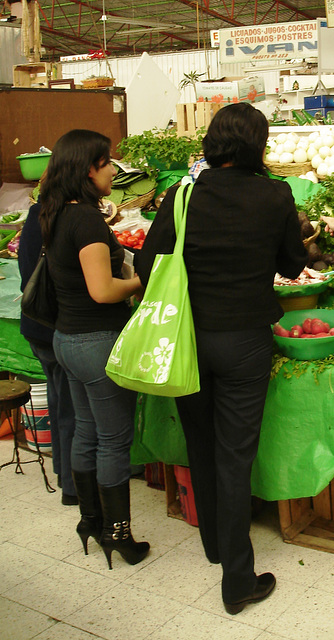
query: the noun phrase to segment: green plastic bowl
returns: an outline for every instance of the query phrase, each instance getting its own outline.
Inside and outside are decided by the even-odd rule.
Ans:
[[[18,161],[19,160],[21,172],[23,176],[26,180],[39,180],[47,166],[52,153],[36,153],[34,154],[23,154],[17,157]]]
[[[289,358],[300,360],[308,360],[321,359],[334,354],[334,336],[315,338],[291,338],[278,336],[274,334],[274,339],[282,353]],[[334,326],[334,309],[306,309],[304,310],[292,311],[286,312],[280,321],[281,326],[289,330],[295,325],[302,325],[306,318],[318,318],[327,323],[332,327]]]

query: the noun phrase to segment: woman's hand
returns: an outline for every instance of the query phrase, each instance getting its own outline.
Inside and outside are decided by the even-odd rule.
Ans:
[[[328,216],[322,216],[321,215],[320,220],[324,221],[326,225],[325,227],[325,231],[330,233],[331,237],[332,236],[334,235],[334,217]]]

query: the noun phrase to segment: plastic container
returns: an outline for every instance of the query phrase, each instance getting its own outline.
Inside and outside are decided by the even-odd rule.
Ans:
[[[25,428],[25,435],[28,447],[35,452],[37,449],[29,423],[33,428],[33,415],[34,413],[37,441],[41,452],[52,452],[52,446],[49,413],[47,399],[47,387],[46,383],[37,383],[35,384],[31,384],[31,389],[30,393],[32,402],[32,408],[30,402],[25,405],[25,409],[21,406],[21,411]],[[26,409],[29,420],[27,418],[25,411]]]
[[[23,176],[26,180],[39,180],[47,166],[52,153],[36,153],[34,154],[23,154],[16,157],[19,160],[21,172]]]
[[[305,360],[322,359],[334,353],[334,336],[315,338],[291,338],[274,335],[274,339],[282,353],[290,359]],[[295,325],[302,325],[306,318],[318,318],[327,323],[332,327],[334,326],[334,309],[305,309],[307,310],[292,311],[286,312],[280,322],[281,326],[289,330]]]
[[[182,515],[183,519],[193,526],[198,526],[198,521],[191,479],[189,467],[174,465],[174,471],[177,483]]]

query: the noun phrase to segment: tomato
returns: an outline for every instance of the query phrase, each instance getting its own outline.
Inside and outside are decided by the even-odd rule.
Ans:
[[[118,230],[113,230],[114,235],[118,238],[121,234],[120,233]]]
[[[133,235],[139,239],[145,239],[145,233],[143,229],[141,228],[136,231],[135,231]]]
[[[128,237],[132,235],[130,231],[128,230],[124,230],[122,234],[123,235],[127,237]]]
[[[125,244],[125,243],[127,239],[123,234],[120,234],[117,239],[120,244]]]
[[[137,239],[130,235],[130,236],[126,238],[125,244],[131,247],[134,247],[137,242]]]
[[[143,245],[144,241],[143,239],[138,241],[137,242],[134,246],[134,248],[139,249],[141,249]]]

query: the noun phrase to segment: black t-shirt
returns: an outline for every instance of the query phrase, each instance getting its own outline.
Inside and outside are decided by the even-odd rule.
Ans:
[[[106,224],[99,209],[87,204],[68,204],[61,213],[57,216],[54,233],[51,244],[47,251],[50,272],[55,284],[59,309],[59,313],[55,328],[65,334],[86,333],[104,330],[121,330],[130,317],[130,308],[126,301],[111,304],[97,303],[89,295],[80,263],[79,253],[82,248],[90,244],[101,242],[109,245],[113,277],[122,278],[121,271],[124,258],[124,250]]]

